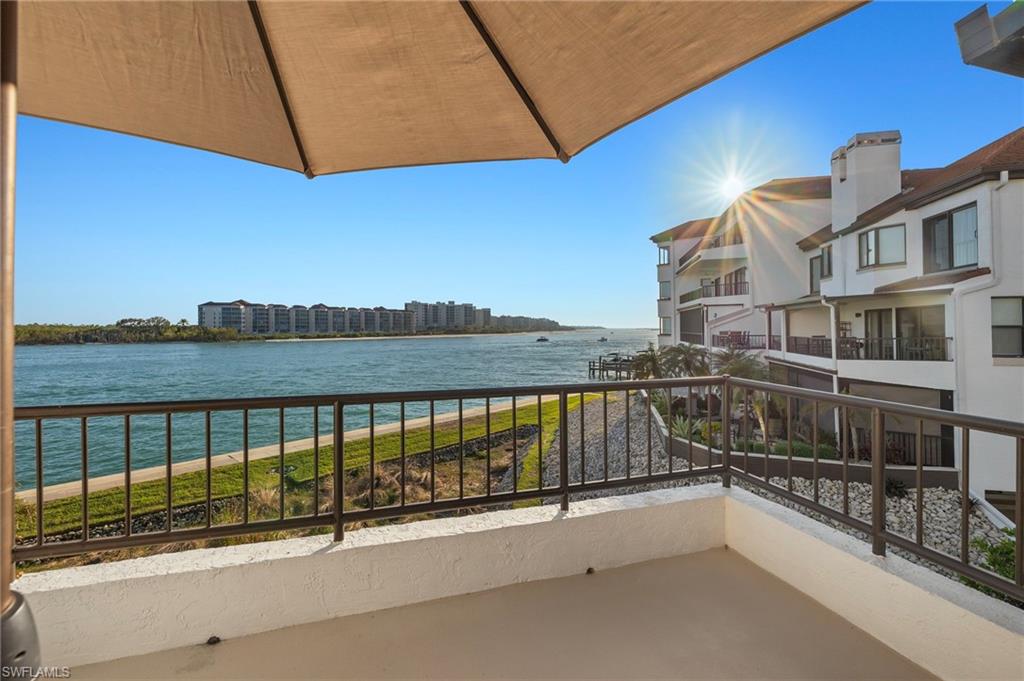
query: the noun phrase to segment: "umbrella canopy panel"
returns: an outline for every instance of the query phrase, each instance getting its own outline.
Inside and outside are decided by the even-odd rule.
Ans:
[[[613,131],[758,56],[851,10],[862,2],[331,2],[38,2],[22,0],[19,27],[19,110],[23,113],[187,145],[317,175],[363,169],[438,163],[533,158],[568,158]]]

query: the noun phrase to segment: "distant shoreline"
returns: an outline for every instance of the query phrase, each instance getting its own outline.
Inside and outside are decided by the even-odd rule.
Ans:
[[[400,334],[347,334],[337,335],[323,334],[302,336],[289,334],[271,335],[242,334],[230,329],[198,329],[192,326],[184,330],[176,330],[172,327],[158,334],[142,333],[138,335],[109,327],[48,325],[16,325],[16,346],[118,345],[177,343],[242,343],[265,342],[339,341],[496,336],[553,333],[588,330],[596,330],[604,327],[576,327],[568,326],[555,329],[499,330],[475,330],[463,332]]]

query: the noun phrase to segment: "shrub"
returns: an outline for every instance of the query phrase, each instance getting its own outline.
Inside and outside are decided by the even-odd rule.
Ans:
[[[896,498],[903,498],[907,496],[907,487],[904,481],[896,478],[887,477],[885,483],[885,492],[886,496],[890,496]]]
[[[793,457],[798,458],[813,458],[813,447],[809,444],[802,442],[793,442]],[[818,459],[823,460],[838,460],[838,454],[834,446],[819,443],[818,450]],[[774,441],[772,445],[772,454],[778,456],[788,456],[788,441]],[[758,441],[749,441],[749,449],[750,453],[765,453],[765,443]],[[745,440],[740,439],[733,444],[733,451],[743,451]]]
[[[976,538],[970,544],[982,553],[982,567],[1010,580],[1014,580],[1015,556],[1015,543],[1012,530],[1004,527],[1003,532],[1006,538],[993,542],[983,538]],[[1007,601],[1023,608],[1024,604],[965,577],[960,577],[961,581],[965,584],[995,598]]]

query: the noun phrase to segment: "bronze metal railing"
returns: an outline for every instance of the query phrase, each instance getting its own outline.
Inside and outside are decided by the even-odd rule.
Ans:
[[[832,349],[832,343],[831,338],[823,337],[803,337],[791,336],[786,338],[787,344],[787,352],[822,357],[831,357]]]
[[[914,361],[947,361],[953,358],[951,348],[952,338],[945,337],[891,338],[855,338],[847,337],[839,339],[838,349],[838,358],[846,360],[891,360]]]
[[[520,387],[142,403],[19,407],[14,418],[35,428],[33,447],[16,455],[34,457],[36,488],[21,493],[34,501],[22,503],[14,558],[21,561],[94,551],[306,528],[329,528],[340,541],[347,523],[556,498],[565,510],[573,494],[714,475],[728,488],[736,478],[868,535],[877,555],[894,545],[1013,598],[1024,600],[1024,494],[1024,424],[1003,420],[724,376]],[[984,433],[1006,441],[1016,454],[1015,573],[1008,579],[970,561],[971,502],[962,503],[960,555],[947,554],[925,544],[923,457],[916,457],[915,536],[904,536],[886,527],[886,418],[915,422],[915,451],[924,451],[925,423],[951,426],[959,433],[962,499],[969,500],[971,465],[985,450],[972,451],[972,433]],[[123,430],[119,485],[91,491],[89,476],[81,477],[71,526],[67,526],[68,499],[47,500],[43,478],[49,451],[44,425],[53,421],[77,425],[80,468],[89,472],[91,421]],[[870,440],[871,517],[858,517],[850,508],[849,457],[842,457],[842,500],[829,506],[820,495],[819,459],[850,448],[854,431]],[[142,476],[133,465],[133,420],[155,419],[162,431],[165,463]],[[242,451],[227,464],[213,451],[213,430],[227,412],[239,416]],[[250,445],[250,417],[266,410],[276,419],[277,442],[257,453]],[[312,438],[298,449],[285,439],[286,412],[310,418]],[[204,456],[188,463],[187,482],[175,468],[174,451],[179,438],[199,444]],[[624,457],[618,465],[609,452],[609,427],[624,427]],[[651,403],[661,408],[660,419],[677,435],[683,429],[684,447],[668,436],[657,454],[651,444],[663,435]],[[810,478],[795,486],[794,455],[811,468]],[[232,500],[242,500],[235,514],[215,519],[217,509]],[[710,452],[703,466],[693,465],[694,443]],[[638,428],[648,433],[637,452],[629,434]],[[270,500],[257,511],[249,502],[257,491]],[[192,433],[178,433],[175,424],[193,422]],[[183,508],[191,513],[189,524],[175,519]],[[758,423],[767,414],[768,432],[758,434]],[[63,526],[48,528],[47,517],[65,520]],[[809,442],[800,442],[797,432],[810,432]],[[610,422],[609,408],[622,409]],[[992,448],[992,436],[978,440]],[[784,441],[785,457],[776,453]]]
[[[766,349],[767,336],[763,334],[751,334],[744,332],[725,333],[712,335],[712,346],[717,347],[749,350]]]

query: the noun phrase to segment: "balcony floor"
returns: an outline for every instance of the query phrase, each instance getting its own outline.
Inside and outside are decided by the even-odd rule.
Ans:
[[[277,630],[209,646],[199,645],[73,669],[75,679],[460,678],[629,678],[922,679],[934,677],[832,612],[730,550],[718,549],[578,576],[513,585],[494,590]]]

